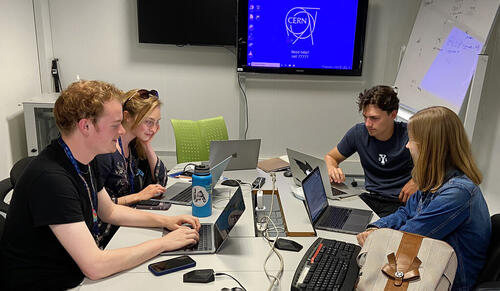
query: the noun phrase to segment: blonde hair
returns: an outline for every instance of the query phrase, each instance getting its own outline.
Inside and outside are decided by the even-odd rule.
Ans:
[[[124,93],[111,84],[100,81],[93,81],[81,80],[71,84],[63,91],[56,101],[53,110],[56,123],[62,134],[70,134],[75,128],[77,123],[82,119],[89,119],[95,124],[97,120],[103,112],[105,103],[113,99],[120,101]]]
[[[451,110],[445,107],[440,106],[436,106],[421,110],[411,117],[408,126],[408,133],[411,140],[416,142],[419,154],[414,166],[412,173],[413,178],[418,185],[420,190],[434,192],[438,190],[444,182],[446,171],[449,167],[454,167],[460,170],[478,186],[482,180],[482,176],[473,158],[469,141],[462,123],[456,114]]]
[[[134,119],[131,129],[134,129],[149,116],[154,109],[162,104],[158,97],[158,93],[156,90],[134,89],[125,93],[122,98],[121,102],[123,107],[123,112],[127,111],[130,116]],[[145,152],[140,143],[136,142],[136,150],[138,154],[139,158],[143,159],[147,158]],[[122,124],[126,121],[124,117]]]

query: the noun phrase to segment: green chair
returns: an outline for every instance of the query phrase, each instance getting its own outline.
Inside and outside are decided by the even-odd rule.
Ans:
[[[221,116],[205,119],[196,121],[190,120],[185,120],[171,119],[175,137],[176,145],[176,149],[177,163],[196,161],[205,161],[209,159],[210,141],[215,140],[228,140],[228,135],[226,125],[223,117]]]

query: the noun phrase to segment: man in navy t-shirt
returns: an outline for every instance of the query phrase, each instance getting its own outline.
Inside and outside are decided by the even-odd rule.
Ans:
[[[339,164],[354,153],[358,153],[365,175],[365,187],[368,192],[359,196],[380,217],[393,213],[399,206],[403,205],[410,196],[416,192],[417,187],[411,178],[411,172],[413,165],[409,151],[405,147],[408,141],[407,124],[395,121],[399,105],[397,94],[391,87],[379,85],[360,93],[357,101],[359,112],[362,112],[365,122],[354,125],[345,135],[338,145],[329,152],[325,157],[331,182],[340,183],[345,182],[345,176]]]

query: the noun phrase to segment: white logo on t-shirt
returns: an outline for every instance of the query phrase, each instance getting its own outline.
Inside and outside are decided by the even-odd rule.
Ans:
[[[379,159],[378,159],[381,164],[381,165],[385,165],[387,162],[387,155],[385,154],[379,154]]]

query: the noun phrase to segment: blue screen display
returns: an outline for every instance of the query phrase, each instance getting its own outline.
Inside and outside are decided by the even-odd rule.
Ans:
[[[349,70],[353,69],[353,58],[355,47],[355,40],[358,9],[358,1],[306,0],[248,0],[247,46],[246,53],[247,66],[254,67],[283,68],[300,68]]]
[[[326,194],[322,180],[320,171],[317,166],[302,183],[303,190],[304,194],[309,210],[312,222],[316,222],[322,212],[328,205]]]

